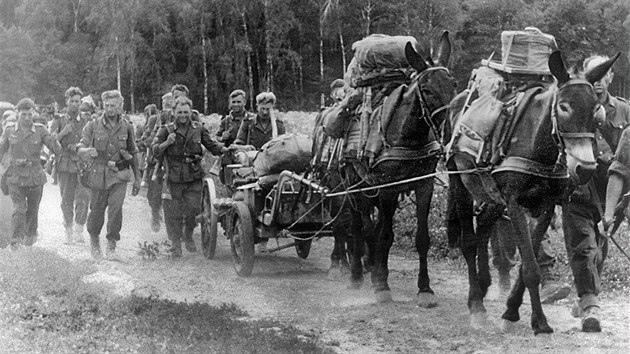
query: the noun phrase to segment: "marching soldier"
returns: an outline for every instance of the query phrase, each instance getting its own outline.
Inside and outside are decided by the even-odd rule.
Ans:
[[[258,150],[268,141],[280,135],[285,134],[285,129],[282,121],[276,118],[273,111],[276,101],[275,95],[271,92],[263,92],[256,96],[257,108],[257,116],[253,119],[249,119],[243,120],[240,127],[236,138],[233,144],[242,145],[252,145]]]
[[[264,92],[257,95],[256,99],[257,105],[257,116],[253,119],[244,119],[241,124],[234,145],[250,145],[258,150],[267,142],[276,137],[285,133],[285,129],[282,121],[276,118],[273,111],[276,101],[276,96],[271,92]],[[266,240],[257,244],[257,249],[259,253],[267,253]]]
[[[594,89],[605,113],[598,122],[596,135],[597,143],[597,169],[591,181],[585,185],[576,187],[575,191],[563,202],[563,228],[568,257],[573,274],[575,287],[579,298],[573,307],[572,312],[573,317],[581,317],[582,331],[587,332],[601,332],[599,300],[598,296],[601,289],[601,274],[608,247],[607,240],[599,231],[597,225],[603,215],[602,209],[606,197],[607,175],[623,130],[630,122],[630,107],[626,101],[612,96],[608,93],[608,88],[613,78],[613,74],[610,70],[601,80],[593,84]],[[584,71],[588,76],[588,72],[610,58],[602,56],[591,56],[584,61]]]
[[[136,158],[137,150],[134,137],[134,130],[132,124],[122,118],[123,97],[117,89],[101,93],[104,111],[103,115],[95,120],[88,122],[83,131],[82,138],[76,148],[82,159],[90,161],[91,165],[88,169],[88,183],[91,190],[90,210],[87,222],[87,230],[90,235],[91,247],[93,257],[98,259],[101,255],[99,236],[103,226],[106,208],[108,213],[107,232],[106,237],[107,241],[106,256],[111,259],[115,256],[116,242],[120,240],[120,232],[122,225],[122,209],[128,182],[133,181],[132,195],[138,195],[140,188],[140,177]]]
[[[40,155],[43,145],[47,146],[50,151],[57,152],[61,149],[59,144],[49,133],[44,125],[33,122],[36,106],[30,98],[24,98],[17,103],[17,121],[8,123],[0,139],[0,161],[8,151],[10,159],[8,168],[2,178],[2,185],[3,193],[10,195],[13,203],[11,248],[16,249],[21,243],[29,247],[36,241],[37,235],[39,206],[42,196],[43,186],[46,182],[46,176],[40,161]]]
[[[75,241],[83,244],[83,232],[89,205],[89,191],[79,183],[79,158],[75,149],[81,138],[83,129],[91,117],[91,107],[87,104],[81,104],[82,91],[77,87],[70,87],[65,93],[67,108],[67,113],[62,117],[54,122],[51,128],[53,137],[57,140],[62,148],[56,159],[58,183],[61,195],[61,207],[64,220],[64,225],[67,244],[71,244]]]
[[[172,242],[171,252],[173,257],[181,257],[181,241],[185,241],[186,249],[190,252],[196,252],[196,247],[192,235],[197,223],[196,217],[200,212],[204,173],[201,164],[203,150],[202,145],[214,155],[220,155],[228,150],[223,144],[215,142],[208,131],[198,122],[192,121],[192,103],[188,98],[181,96],[175,100],[174,113],[175,121],[160,128],[152,146],[153,151],[156,158],[162,158],[167,169],[165,176],[170,187],[171,199],[164,199],[163,204],[168,239]]]

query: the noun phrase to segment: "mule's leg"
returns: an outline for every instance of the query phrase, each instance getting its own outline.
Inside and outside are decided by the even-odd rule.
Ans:
[[[532,308],[532,324],[535,334],[542,333],[553,333],[552,329],[548,324],[540,302],[539,286],[541,278],[541,273],[536,261],[535,253],[530,234],[529,225],[525,209],[519,205],[513,197],[509,202],[508,207],[508,214],[511,220],[513,228],[513,234],[518,244],[522,259],[521,274],[522,281],[527,288],[530,295],[530,299]],[[502,317],[506,320],[510,321],[517,318],[518,310],[523,299],[515,299],[512,292],[508,298],[506,311]]]
[[[364,267],[366,272],[372,272],[375,266],[375,249],[376,245],[375,236],[375,232],[376,226],[373,221],[372,216],[374,210],[373,206],[362,211],[361,215],[362,221],[362,234],[364,238],[364,254],[366,251],[367,255],[364,259]]]
[[[351,228],[352,218],[348,207],[342,209],[343,205],[333,201],[331,204],[330,211],[332,215],[338,215],[333,224],[334,243],[334,247],[330,257],[331,259],[331,264],[328,270],[328,280],[339,281],[343,275],[349,273],[349,266],[346,245],[347,243],[351,242],[349,233]]]
[[[434,185],[432,180],[418,185],[415,190],[416,198],[416,207],[417,229],[415,241],[416,249],[418,253],[419,257],[418,289],[417,302],[420,307],[429,308],[437,306],[437,301],[434,292],[430,286],[430,279],[428,273],[428,253],[430,246],[430,239],[428,222],[428,218],[433,190]]]
[[[373,283],[375,281],[375,291],[378,302],[388,302],[392,301],[391,292],[388,282],[388,258],[390,249],[394,239],[393,226],[393,217],[398,204],[398,194],[388,194],[381,192],[379,199],[379,220],[376,232],[376,252],[375,256],[376,266],[372,274]]]
[[[364,252],[364,238],[362,232],[362,220],[360,211],[351,209],[351,237],[352,247],[350,261],[350,269],[351,273],[350,282],[350,288],[359,289],[363,283],[363,268],[362,259]]]

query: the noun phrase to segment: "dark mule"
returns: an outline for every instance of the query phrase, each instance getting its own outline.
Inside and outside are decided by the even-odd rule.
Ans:
[[[522,260],[517,279],[507,299],[507,309],[502,316],[505,326],[520,319],[519,310],[525,289],[529,291],[532,309],[531,324],[535,334],[553,332],[543,312],[539,295],[540,271],[536,262],[536,256],[540,243],[553,215],[554,205],[563,196],[571,178],[577,183],[586,183],[596,169],[593,148],[595,125],[594,115],[599,105],[592,84],[606,73],[616,58],[604,63],[585,79],[571,79],[565,68],[560,52],[553,52],[549,59],[549,69],[558,83],[535,94],[523,108],[523,116],[516,120],[506,157],[500,165],[492,171],[492,175],[506,203],[494,215],[494,219],[505,224],[510,232],[500,237],[513,237],[520,251]],[[468,265],[469,285],[468,306],[471,313],[471,322],[474,327],[482,327],[488,324],[483,299],[491,282],[488,267],[487,243],[492,227],[478,227],[475,234],[472,228],[472,220],[466,220],[468,211],[472,209],[472,199],[487,200],[487,196],[480,195],[479,180],[475,175],[462,174],[451,178],[454,197],[462,234],[460,247]],[[449,166],[453,166],[453,160],[460,171],[472,167],[455,154]],[[537,222],[528,224],[528,218],[534,218]]]
[[[425,61],[409,43],[406,48],[407,59],[416,72],[410,85],[378,86],[372,87],[377,94],[398,95],[399,100],[383,135],[386,147],[371,161],[364,158],[346,158],[341,170],[342,183],[355,189],[376,186],[434,173],[440,151],[438,127],[446,117],[448,104],[455,95],[455,80],[445,66],[450,58],[451,44],[446,31],[442,37],[437,59]],[[415,189],[417,199],[417,226],[416,244],[420,257],[418,285],[420,294],[434,294],[429,285],[427,262],[429,239],[427,220],[433,187],[433,178],[348,195],[352,210],[351,285],[358,288],[363,283],[363,256],[366,243],[368,248],[367,263],[379,302],[392,301],[388,281],[388,256],[394,237],[392,227],[393,217],[397,207],[399,193]],[[369,219],[377,207],[377,218],[372,233],[365,232],[364,221]]]

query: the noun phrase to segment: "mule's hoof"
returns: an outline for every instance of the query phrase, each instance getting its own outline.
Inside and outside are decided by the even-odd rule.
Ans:
[[[327,279],[331,281],[341,281],[342,277],[342,272],[340,268],[338,267],[330,267],[327,273]]]
[[[438,306],[437,298],[434,294],[430,293],[428,293],[422,292],[424,293],[419,293],[417,296],[417,303],[419,307],[426,308],[432,308]]]
[[[534,329],[534,335],[543,334],[550,334],[554,332],[552,328],[547,324],[546,324]]]
[[[476,330],[489,331],[492,329],[492,325],[489,320],[488,317],[487,312],[480,312],[476,313],[472,313],[471,315],[470,322],[472,328]]]
[[[383,291],[375,291],[377,303],[385,303],[392,302],[393,300],[391,295],[391,291],[387,290]]]
[[[361,289],[363,282],[362,278],[361,280],[351,280],[348,286],[348,289],[355,290]]]
[[[505,319],[502,319],[501,322],[501,332],[504,333],[510,333],[515,331],[517,324],[517,322],[510,321]]]

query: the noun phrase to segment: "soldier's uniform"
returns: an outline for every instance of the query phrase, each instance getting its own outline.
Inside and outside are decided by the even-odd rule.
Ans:
[[[116,241],[120,240],[120,232],[122,225],[122,208],[127,188],[127,182],[133,181],[135,177],[130,167],[130,160],[125,162],[124,154],[130,154],[134,159],[137,152],[134,136],[133,125],[119,116],[111,125],[103,115],[95,120],[88,122],[83,131],[81,140],[76,149],[94,147],[99,155],[91,161],[89,169],[91,194],[90,209],[87,221],[87,230],[90,235],[93,249],[96,256],[100,254],[99,238],[104,222],[105,209],[107,209],[108,217],[106,238],[108,242],[108,250],[113,251]]]
[[[253,145],[256,149],[260,149],[264,144],[272,139],[272,126],[271,121],[265,126],[261,124],[260,120],[257,116],[255,119],[251,119],[243,120],[240,127],[234,144],[247,145]],[[285,134],[285,128],[283,123],[280,119],[276,120],[277,133],[279,135]]]
[[[146,175],[149,176],[147,192],[147,197],[148,203],[152,211],[152,215],[153,223],[152,227],[155,232],[159,231],[161,216],[160,212],[162,207],[161,195],[163,179],[163,174],[160,170],[156,175],[157,179],[154,181],[150,178],[153,174],[157,160],[154,158],[154,154],[151,150],[151,146],[162,121],[172,122],[172,110],[164,110],[156,115],[149,117],[146,124],[145,129],[141,138],[141,143],[147,150],[147,158]]]
[[[621,193],[627,193],[630,188],[630,126],[624,129],[619,140],[616,152],[612,163],[608,170],[608,175],[615,174],[619,175],[622,178],[624,187]]]
[[[79,157],[76,151],[76,146],[80,141],[82,136],[82,132],[89,120],[78,114],[76,118],[65,115],[58,120],[60,126],[56,135],[61,146],[61,150],[57,157],[57,166],[58,182],[62,199],[61,206],[68,239],[71,243],[74,236],[78,242],[83,242],[81,234],[87,218],[90,197],[89,190],[80,184],[79,179]],[[62,133],[67,126],[71,127],[71,131],[66,134]],[[76,233],[72,232],[73,222],[73,218],[76,223]]]
[[[603,263],[607,254],[608,246],[606,238],[600,234],[597,225],[603,215],[603,204],[606,198],[607,172],[612,162],[622,131],[630,122],[630,106],[623,100],[609,95],[607,102],[604,106],[606,113],[606,120],[598,123],[596,135],[597,143],[596,151],[597,163],[597,168],[594,176],[587,184],[576,187],[575,191],[563,202],[563,228],[568,257],[573,274],[579,302],[579,311],[573,313],[578,317],[581,312],[592,306],[599,306],[597,297],[601,288],[601,274]]]
[[[57,141],[51,136],[44,125],[34,122],[30,128],[20,128],[17,122],[7,124],[0,140],[0,159],[9,151],[9,166],[5,173],[6,184],[13,203],[11,246],[16,246],[22,243],[29,246],[35,242],[37,235],[39,206],[42,195],[43,186],[46,182],[46,176],[40,161],[40,154],[44,145],[51,151],[57,152],[59,148]]]
[[[173,122],[160,128],[153,143],[153,152],[157,158],[163,158],[168,169],[166,178],[170,188],[172,200],[164,199],[163,204],[167,234],[173,245],[172,251],[174,256],[181,256],[181,241],[185,240],[187,249],[192,252],[197,251],[191,236],[197,223],[195,218],[201,211],[201,199],[204,173],[201,164],[203,151],[202,145],[214,155],[220,155],[223,145],[214,141],[207,129],[197,122],[192,121],[183,127]],[[166,141],[170,133],[176,133],[176,139],[174,143],[163,150],[158,146]]]
[[[229,132],[231,136],[227,139],[222,141],[225,145],[227,147],[233,143],[237,136],[241,124],[243,120],[252,120],[256,118],[255,114],[245,111],[243,116],[239,117],[234,115],[232,111],[230,113],[222,118],[219,125],[219,129],[216,133],[216,137],[222,137],[224,132]]]

